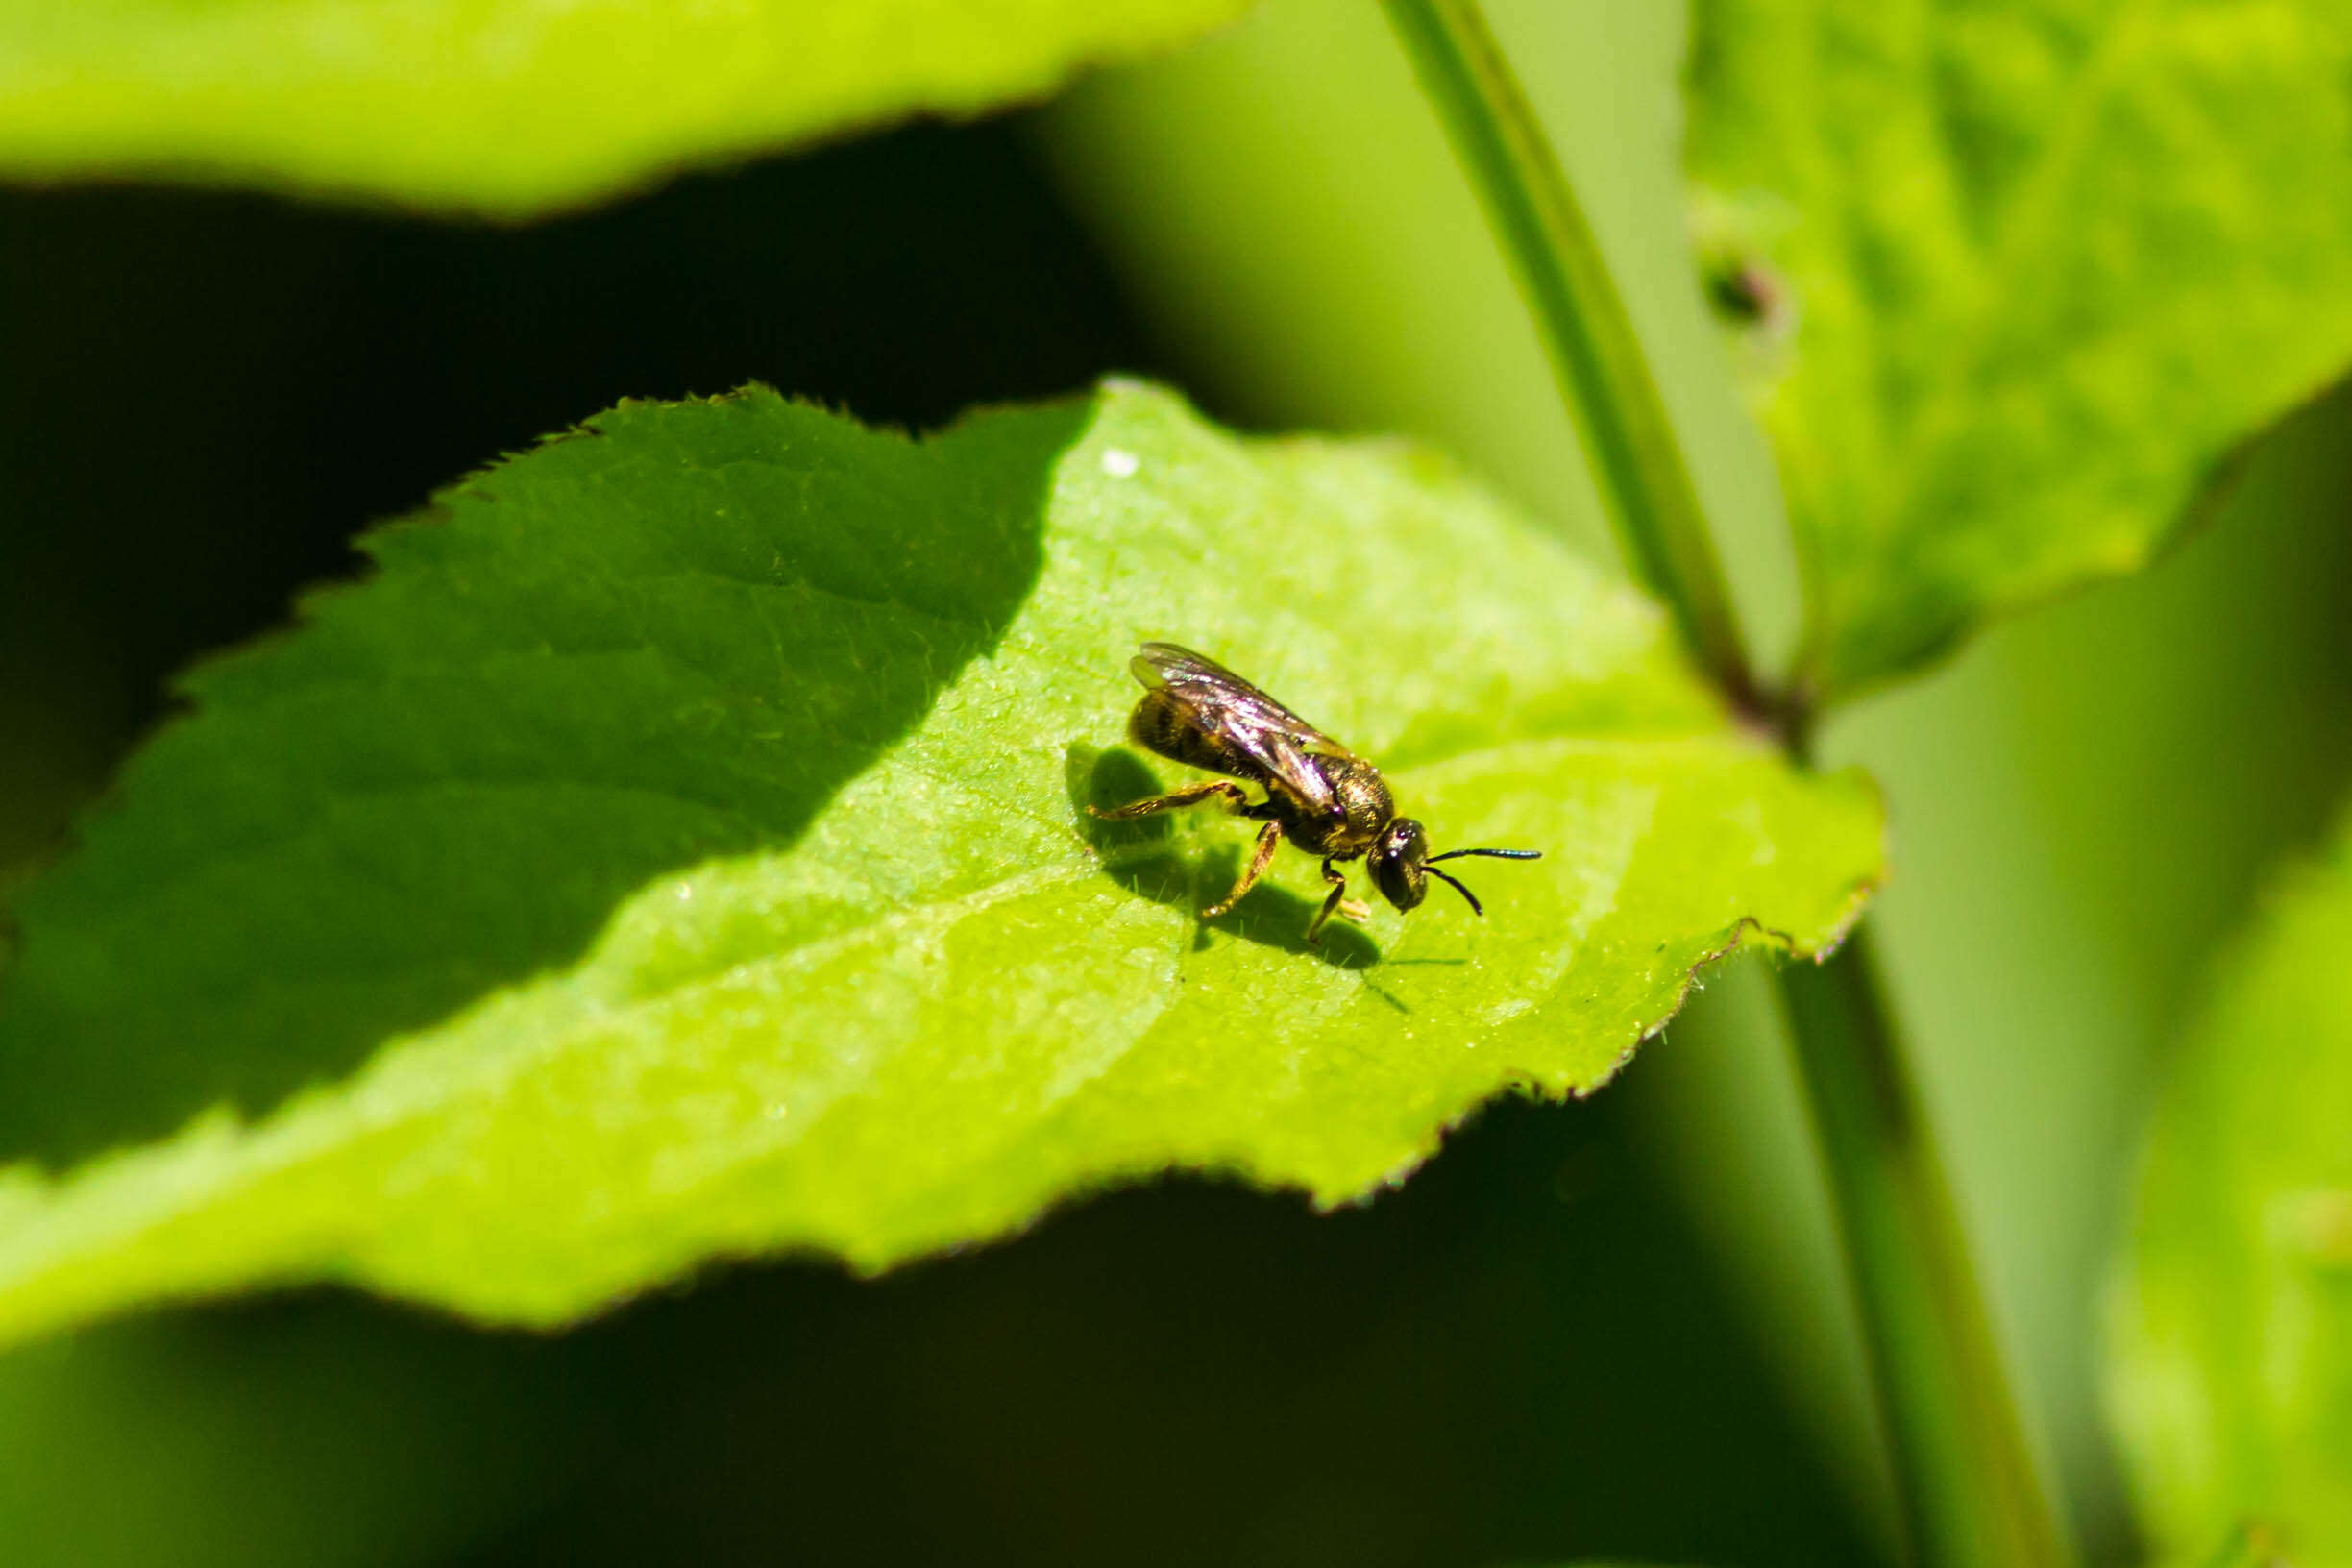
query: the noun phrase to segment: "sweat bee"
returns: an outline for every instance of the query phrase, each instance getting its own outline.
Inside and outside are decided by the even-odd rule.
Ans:
[[[1224,666],[1172,643],[1150,642],[1131,661],[1130,670],[1146,690],[1130,719],[1129,735],[1140,747],[1181,764],[1227,775],[1117,808],[1088,807],[1097,818],[1131,819],[1218,798],[1235,814],[1263,822],[1245,869],[1224,899],[1200,913],[1212,919],[1231,910],[1262,874],[1282,838],[1322,860],[1322,873],[1331,890],[1306,935],[1311,944],[1335,911],[1360,918],[1365,907],[1346,900],[1346,879],[1334,863],[1366,857],[1373,883],[1400,912],[1419,906],[1432,875],[1456,888],[1479,916],[1483,909],[1469,889],[1434,863],[1471,856],[1532,861],[1540,850],[1469,847],[1432,856],[1425,828],[1415,820],[1396,816],[1390,791],[1375,767]],[[1263,785],[1267,797],[1257,804],[1234,778]]]

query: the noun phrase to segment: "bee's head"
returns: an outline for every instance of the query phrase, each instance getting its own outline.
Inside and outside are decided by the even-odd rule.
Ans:
[[[1482,907],[1469,889],[1449,873],[1436,870],[1433,862],[1471,856],[1522,860],[1539,859],[1540,851],[1492,848],[1460,849],[1433,856],[1429,853],[1427,832],[1415,819],[1397,818],[1390,823],[1367,857],[1370,873],[1381,894],[1401,912],[1416,908],[1426,897],[1426,878],[1433,876],[1456,888],[1476,914],[1482,915]]]
[[[1413,819],[1398,818],[1392,821],[1367,856],[1370,873],[1381,894],[1400,911],[1409,911],[1421,903],[1426,895],[1426,865],[1428,858],[1428,839],[1422,824]]]

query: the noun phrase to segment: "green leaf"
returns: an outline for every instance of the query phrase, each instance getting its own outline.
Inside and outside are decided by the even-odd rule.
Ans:
[[[1745,360],[1777,453],[1810,603],[1800,690],[1843,694],[1933,658],[1988,616],[2139,566],[2188,522],[2193,502],[2242,441],[2342,373],[2352,339],[2352,10],[2328,0],[1700,0],[1690,85],[1693,120],[1688,155],[1712,292],[1747,321]]]
[[[0,174],[15,178],[158,177],[398,202],[425,208],[515,218],[574,207],[648,184],[684,166],[739,159],[924,113],[968,116],[1048,93],[1081,66],[1175,46],[1240,14],[1249,0],[745,0],[685,6],[651,0],[0,0]]]
[[[2291,880],[2226,968],[2215,1001],[2175,1060],[2154,1121],[2111,1316],[2109,1399],[2137,1484],[2144,1527],[2169,1560],[2204,1562],[2226,1532],[2256,1520],[2227,1561],[2268,1559],[2272,1551],[2302,1568],[2352,1565],[2352,985],[2346,984],[2345,954],[2352,951],[2352,820],[2328,856]]]
[[[1659,617],[1421,451],[1224,436],[1161,391],[1116,384],[1085,403],[981,415],[919,444],[756,391],[706,404],[628,405],[447,492],[430,519],[370,535],[376,580],[313,599],[300,633],[208,667],[186,683],[200,708],[136,758],[73,859],[23,899],[23,956],[0,1016],[0,1145],[54,1164],[139,1138],[59,1179],[23,1167],[0,1190],[0,1336],[143,1302],[291,1280],[344,1279],[497,1320],[556,1323],[718,1256],[818,1248],[866,1269],[1016,1229],[1061,1197],[1171,1167],[1202,1168],[1342,1204],[1403,1177],[1472,1106],[1508,1085],[1556,1095],[1592,1090],[1676,1010],[1695,968],[1741,942],[1818,952],[1843,933],[1880,869],[1879,805],[1860,776],[1804,777],[1730,723],[1675,655]],[[1440,845],[1537,845],[1539,863],[1474,862],[1486,919],[1450,895],[1302,940],[1322,885],[1311,860],[1285,848],[1272,883],[1206,927],[1194,917],[1231,879],[1250,825],[1208,810],[1105,825],[1080,806],[1141,797],[1176,775],[1121,745],[1135,645],[1178,637],[1230,660],[1376,759]]]

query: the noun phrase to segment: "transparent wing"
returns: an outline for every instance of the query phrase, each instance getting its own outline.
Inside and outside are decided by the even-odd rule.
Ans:
[[[1162,691],[1185,708],[1195,723],[1254,761],[1311,812],[1337,814],[1338,806],[1323,774],[1307,761],[1309,751],[1352,757],[1356,754],[1248,681],[1211,659],[1172,643],[1145,643],[1131,663],[1131,671],[1144,686]]]

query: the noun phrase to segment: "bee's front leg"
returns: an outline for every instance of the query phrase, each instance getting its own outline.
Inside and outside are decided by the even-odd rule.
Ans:
[[[1320,945],[1320,931],[1335,912],[1348,911],[1352,919],[1360,919],[1370,912],[1361,904],[1345,898],[1346,883],[1344,875],[1335,870],[1331,859],[1325,858],[1321,865],[1322,872],[1331,889],[1321,908],[1308,929],[1306,940],[1311,945]]]

